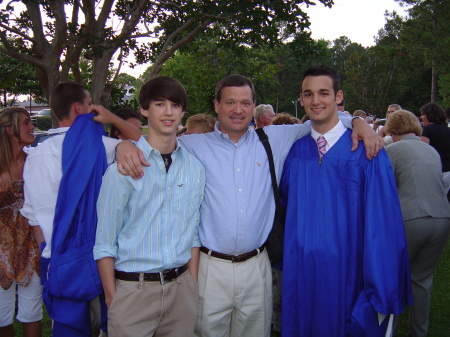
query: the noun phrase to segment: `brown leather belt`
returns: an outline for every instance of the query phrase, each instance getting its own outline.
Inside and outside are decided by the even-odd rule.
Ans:
[[[159,282],[162,284],[172,281],[178,277],[188,269],[188,263],[180,267],[166,270],[156,273],[143,273],[143,281],[150,282]],[[136,272],[127,272],[119,271],[115,270],[115,278],[120,280],[127,281],[140,281],[140,273]]]
[[[231,255],[219,253],[209,249],[203,246],[199,250],[204,253],[213,257],[230,261],[234,263],[244,262],[245,261],[255,256],[264,251],[265,247],[264,243],[261,247],[250,252],[239,255]]]

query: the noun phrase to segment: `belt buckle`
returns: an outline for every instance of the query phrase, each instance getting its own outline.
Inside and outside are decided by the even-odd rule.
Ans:
[[[164,271],[161,271],[159,272],[160,276],[160,282],[161,284],[165,284],[166,282],[164,278]]]

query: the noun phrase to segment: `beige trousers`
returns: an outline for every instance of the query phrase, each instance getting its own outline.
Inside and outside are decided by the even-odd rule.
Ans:
[[[270,263],[265,249],[262,253],[244,262],[236,263],[212,257],[204,253],[200,253],[199,276],[199,299],[195,332],[195,336],[226,337],[230,336],[234,337],[255,336],[261,337],[270,336],[270,331],[272,311],[272,277]]]
[[[140,337],[163,336],[184,337],[193,336],[197,306],[198,286],[190,273],[188,270],[175,280],[162,285],[158,282],[135,282],[116,280],[117,289],[108,313],[108,337]]]

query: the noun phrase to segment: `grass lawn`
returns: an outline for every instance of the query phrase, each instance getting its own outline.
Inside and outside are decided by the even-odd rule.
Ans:
[[[450,245],[448,244],[442,255],[435,272],[432,296],[429,330],[428,337],[446,337],[450,336]],[[396,337],[407,337],[409,333],[408,322],[408,316],[407,311],[401,315],[399,331]],[[43,337],[51,337],[51,321],[44,311],[43,330]],[[22,336],[22,331],[21,324],[16,321],[14,322],[15,330],[15,336]],[[278,336],[274,334],[273,336]]]

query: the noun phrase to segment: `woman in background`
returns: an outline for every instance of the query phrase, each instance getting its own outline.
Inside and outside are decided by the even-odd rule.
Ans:
[[[441,169],[441,161],[435,149],[420,140],[422,129],[417,117],[409,111],[400,110],[391,114],[386,126],[387,132],[391,134],[394,143],[385,148],[389,156],[393,167],[396,179],[407,241],[410,264],[413,299],[413,304],[410,308],[410,336],[427,336],[433,276],[433,272],[444,249],[450,232],[450,206],[446,199],[447,192],[444,187]]]
[[[38,337],[42,335],[41,321],[42,317],[42,301],[41,297],[42,289],[39,276],[39,252],[32,230],[27,221],[19,212],[23,204],[23,180],[22,176],[26,155],[22,148],[34,142],[33,127],[28,112],[21,108],[10,107],[0,110],[0,337],[14,337],[13,316],[15,311],[16,295],[16,286],[18,286],[18,309],[17,320],[23,323],[23,337]]]
[[[445,188],[448,192],[450,188],[450,129],[447,124],[446,119],[446,115],[444,109],[438,105],[433,103],[427,103],[420,109],[423,128],[422,135],[420,139],[435,148],[439,155],[441,160],[444,183]]]

